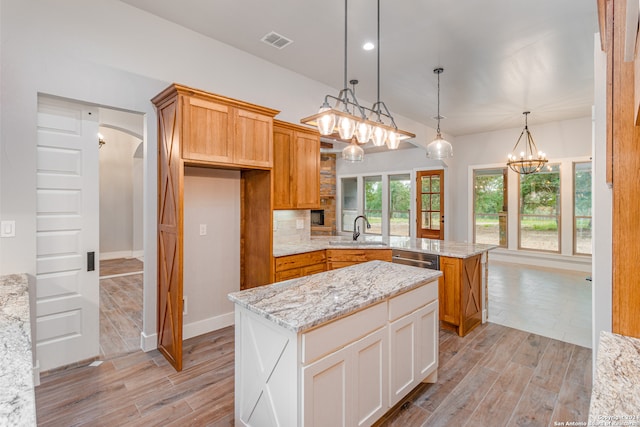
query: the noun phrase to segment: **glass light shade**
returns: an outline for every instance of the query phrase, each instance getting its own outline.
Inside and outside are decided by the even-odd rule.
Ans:
[[[353,142],[343,149],[342,153],[342,157],[345,161],[352,162],[359,162],[363,161],[364,155],[364,150],[359,146]]]
[[[375,126],[372,133],[372,141],[375,146],[381,146],[385,144],[385,141],[387,137],[387,133],[386,129],[383,128],[378,126]]]
[[[439,133],[434,140],[427,146],[427,158],[434,159],[442,159],[454,156],[452,146],[448,141],[444,140]]]
[[[389,149],[394,150],[398,148],[400,143],[400,139],[398,134],[395,132],[388,132],[387,137],[386,143]]]
[[[325,113],[318,119],[317,123],[317,127],[320,134],[324,136],[330,135],[333,133],[335,125],[335,115],[331,112],[331,108],[322,106],[319,110],[318,113]]]
[[[362,121],[357,124],[355,133],[357,141],[360,143],[364,144],[364,143],[368,142],[371,137],[372,130],[370,125]]]
[[[338,128],[339,134],[341,139],[345,140],[349,140],[353,137],[354,131],[355,133],[356,124],[354,120],[348,117],[340,116],[338,123]]]

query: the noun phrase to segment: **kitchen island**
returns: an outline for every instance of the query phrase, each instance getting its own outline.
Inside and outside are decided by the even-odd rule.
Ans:
[[[380,236],[364,235],[354,242],[351,236],[322,236],[300,241],[274,244],[273,251],[276,280],[302,276],[307,271],[317,271],[325,263],[324,268],[328,270],[349,262],[334,262],[335,257],[343,260],[348,256],[351,263],[377,259],[390,260],[393,252],[393,261],[413,265],[418,264],[407,258],[422,257],[426,254],[437,261],[431,267],[443,272],[439,288],[439,315],[443,327],[451,329],[461,336],[465,335],[488,318],[488,300],[487,281],[488,251],[497,247],[492,245],[395,236],[384,238]],[[335,256],[342,252],[346,253],[344,257]],[[289,269],[281,272],[282,268]]]
[[[229,299],[235,303],[236,364],[235,377],[235,417],[237,425],[256,426],[335,426],[372,425],[422,381],[433,382],[437,379],[438,353],[438,282],[441,272],[379,261],[365,263],[229,294]]]

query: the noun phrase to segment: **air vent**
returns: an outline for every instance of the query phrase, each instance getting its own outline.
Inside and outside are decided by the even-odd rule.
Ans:
[[[293,41],[277,33],[272,31],[264,36],[261,41],[279,49],[282,49],[292,43]]]

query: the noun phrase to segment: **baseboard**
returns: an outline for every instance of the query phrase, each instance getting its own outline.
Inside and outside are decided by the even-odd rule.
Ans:
[[[135,250],[131,252],[131,256],[132,258],[136,258],[140,260],[143,260],[144,256],[144,250]]]
[[[154,334],[147,335],[143,332],[141,332],[141,348],[144,352],[148,352],[156,349],[157,347],[157,339],[158,341],[157,333],[152,333]]]
[[[183,325],[183,340],[191,338],[226,327],[230,326],[234,324],[234,312],[227,313],[202,320],[186,324]]]
[[[107,260],[123,258],[132,258],[137,256],[133,255],[139,252],[138,251],[134,252],[129,250],[130,251],[123,251],[105,252],[101,252],[100,255],[100,260]],[[143,254],[143,252],[140,253]]]
[[[591,257],[581,256],[570,256],[557,254],[543,253],[528,251],[512,251],[499,248],[489,251],[489,265],[494,261],[540,267],[566,270],[579,271],[589,273],[592,271],[592,261]]]

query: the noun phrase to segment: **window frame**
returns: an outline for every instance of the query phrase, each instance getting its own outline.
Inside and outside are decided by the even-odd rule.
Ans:
[[[497,247],[507,249],[509,244],[509,219],[508,174],[508,168],[505,166],[499,166],[497,167],[484,167],[474,168],[472,172],[472,222],[471,226],[472,230],[472,243],[477,244],[476,237],[476,201],[477,199],[475,183],[476,183],[477,171],[502,170],[503,182],[503,210],[504,214],[502,215],[505,219],[505,242],[503,245],[498,243]],[[500,214],[496,214],[498,218],[498,225],[500,221]]]
[[[374,211],[379,212],[380,216],[380,232],[378,233],[369,231],[372,230],[364,226],[362,232],[362,233],[377,236],[381,236],[383,235],[384,209],[384,201],[383,174],[374,174],[372,175],[362,175],[362,211],[364,216],[371,222],[370,215],[367,215],[366,191],[367,181],[374,181],[379,183],[380,199],[380,209]]]
[[[577,221],[578,217],[582,219],[587,218],[591,219],[591,233],[593,233],[593,193],[591,201],[592,211],[590,216],[580,216],[576,215],[576,166],[579,164],[590,164],[591,182],[593,187],[593,163],[592,159],[587,161],[572,161],[572,181],[573,185],[572,194],[572,211],[573,219],[572,223],[573,233],[573,255],[578,256],[593,256],[593,241],[592,239],[591,253],[578,252],[577,247]]]
[[[411,215],[413,202],[412,198],[413,190],[413,181],[411,177],[411,174],[407,172],[408,173],[388,174],[386,177],[387,181],[388,195],[387,219],[388,225],[388,236],[411,237]],[[407,212],[408,216],[407,221],[407,235],[392,234],[391,220],[393,219],[392,201],[392,197],[391,193],[392,189],[391,184],[392,181],[405,181],[409,182],[409,209]],[[395,177],[406,177],[406,179],[392,179]],[[399,212],[405,212],[403,211],[396,211]]]

